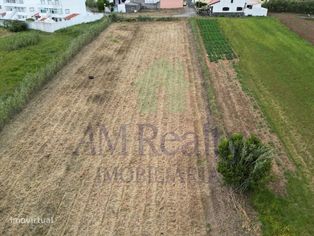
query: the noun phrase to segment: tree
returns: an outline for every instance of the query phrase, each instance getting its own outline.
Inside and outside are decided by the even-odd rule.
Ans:
[[[94,9],[92,8],[97,8],[97,4],[95,0],[86,0],[86,6],[89,8]]]
[[[105,0],[97,0],[97,6],[98,10],[103,12],[104,10],[104,8]]]
[[[229,138],[225,138],[220,142],[218,151],[219,153],[218,168],[218,172],[222,174],[225,182],[233,187],[237,190],[242,192],[254,189],[260,184],[263,183],[266,178],[270,174],[272,157],[270,149],[260,141],[257,137],[253,136],[246,139],[240,134],[234,134]]]

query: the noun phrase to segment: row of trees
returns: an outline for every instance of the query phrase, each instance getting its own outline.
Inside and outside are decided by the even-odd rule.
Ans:
[[[310,14],[314,14],[314,1],[301,1],[293,0],[289,1],[285,0],[270,0],[263,4],[263,8],[264,7],[268,8],[269,11],[274,12],[290,12],[297,13]]]
[[[113,3],[109,3],[109,1],[107,0],[87,0],[86,2],[86,6],[92,9],[99,9],[97,10],[103,12],[104,10],[105,5],[109,7],[110,8],[112,8],[114,4]]]

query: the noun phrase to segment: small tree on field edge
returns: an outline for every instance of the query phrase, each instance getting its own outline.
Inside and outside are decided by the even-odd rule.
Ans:
[[[240,134],[233,134],[231,137],[221,140],[218,151],[219,153],[218,168],[218,172],[222,174],[225,182],[233,187],[238,191],[245,192],[254,189],[260,184],[265,182],[266,177],[270,175],[272,158],[270,149],[260,141],[257,137],[253,136],[246,139]]]

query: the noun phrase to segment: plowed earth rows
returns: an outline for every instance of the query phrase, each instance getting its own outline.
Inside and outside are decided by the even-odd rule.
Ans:
[[[17,118],[2,131],[0,141],[0,235],[7,235],[175,235],[247,235],[245,220],[230,190],[223,187],[215,169],[215,133],[203,94],[201,75],[197,68],[191,36],[186,21],[157,23],[125,23],[113,24],[92,43],[83,49],[31,102]],[[16,224],[11,218],[36,218],[53,218],[53,224]],[[209,133],[203,130],[204,123],[209,123]],[[126,147],[122,144],[124,131]]]

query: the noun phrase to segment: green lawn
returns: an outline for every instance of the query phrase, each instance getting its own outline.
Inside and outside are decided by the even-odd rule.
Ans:
[[[258,102],[274,132],[276,132],[282,141],[291,159],[297,166],[297,173],[287,173],[288,185],[288,196],[283,198],[275,196],[267,190],[261,190],[252,197],[253,202],[260,215],[265,235],[314,235],[314,193],[310,189],[309,183],[314,171],[313,157],[314,151],[313,140],[314,134],[314,47],[309,43],[305,41],[282,25],[277,20],[270,18],[220,18],[218,21],[225,35],[240,59],[236,67],[239,78],[245,90],[249,91]]]
[[[59,70],[85,45],[92,40],[102,31],[106,28],[111,21],[107,18],[93,23],[77,25],[54,33],[47,33],[35,31],[22,32],[0,37],[0,130],[10,118],[24,106],[36,89],[40,88],[45,81],[51,78]]]
[[[36,45],[23,48],[19,50],[7,51],[0,47],[0,96],[10,96],[13,92],[15,88],[19,86],[20,82],[24,79],[26,74],[33,73],[42,68],[47,64],[48,64],[59,54],[66,49],[69,45],[71,41],[75,36],[75,34],[56,33],[52,34],[44,33],[40,33],[40,42]],[[34,32],[21,33],[17,33],[0,39],[0,45],[5,43],[7,40],[10,43],[14,37],[22,37],[26,34],[34,34],[38,32],[32,31]]]
[[[0,45],[13,42],[13,38],[22,37],[25,35],[39,34],[40,40],[38,44],[22,48],[18,50],[9,51],[5,50],[0,46],[0,97],[6,96],[10,96],[15,89],[19,86],[20,82],[24,79],[26,74],[32,74],[43,68],[57,57],[58,57],[68,48],[72,41],[87,30],[92,24],[84,24],[59,31],[55,33],[47,33],[35,31],[15,33],[0,39]],[[98,22],[93,24],[99,24]]]

